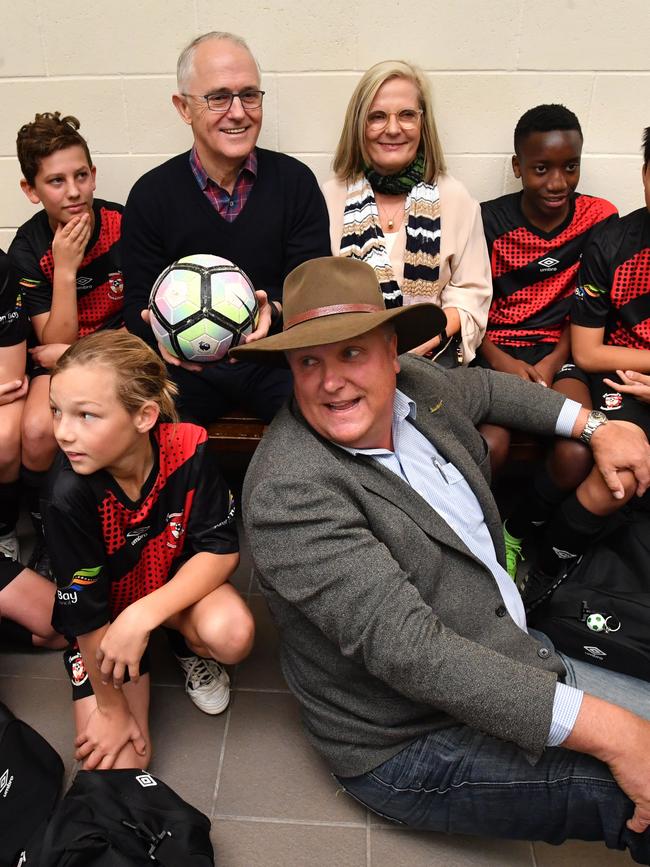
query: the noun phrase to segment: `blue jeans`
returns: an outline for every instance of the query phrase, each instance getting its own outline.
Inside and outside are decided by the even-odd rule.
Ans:
[[[356,777],[337,778],[348,792],[376,813],[411,827],[449,833],[513,839],[536,840],[558,845],[567,839],[603,840],[609,848],[620,849],[628,848],[633,859],[640,864],[650,864],[650,829],[640,835],[629,831],[625,823],[633,814],[633,804],[616,783],[606,765],[593,757],[562,748],[547,748],[537,765],[532,765],[518,747],[463,725],[455,725],[419,738],[398,754],[371,771]],[[650,715],[650,684],[610,672],[563,656],[567,671],[566,683],[583,688],[582,672],[591,680],[583,685],[586,691],[608,698],[607,681],[612,680],[615,688],[640,699],[640,706],[634,701],[625,701],[627,706],[645,716]]]

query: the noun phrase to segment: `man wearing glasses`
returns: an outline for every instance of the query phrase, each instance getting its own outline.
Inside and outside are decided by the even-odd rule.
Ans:
[[[191,151],[175,157],[144,175],[132,188],[125,209],[122,237],[125,281],[125,319],[128,329],[154,344],[153,334],[143,317],[151,288],[158,274],[172,262],[186,255],[209,253],[230,259],[247,273],[259,294],[260,320],[254,338],[264,337],[281,317],[281,289],[284,278],[294,267],[309,259],[330,254],[328,219],[325,204],[311,170],[290,156],[255,147],[262,125],[264,92],[260,87],[260,69],[243,39],[230,33],[211,32],[195,38],[181,53],[177,67],[178,92],[171,98],[182,120],[192,128],[194,142]],[[179,410],[204,425],[216,420],[234,406],[244,404],[266,422],[270,420],[291,391],[291,377],[287,370],[271,370],[246,361],[233,364],[225,360],[207,366],[185,365],[159,348],[179,388]]]

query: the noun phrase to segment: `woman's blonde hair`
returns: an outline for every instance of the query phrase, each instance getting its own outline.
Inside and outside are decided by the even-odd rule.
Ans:
[[[52,377],[74,366],[101,365],[113,371],[116,377],[118,400],[130,414],[135,413],[146,401],[154,401],[160,408],[160,419],[176,423],[179,418],[173,401],[178,389],[168,378],[164,363],[142,339],[123,330],[104,330],[82,337],[68,348],[59,359],[51,373]]]
[[[353,93],[347,108],[343,128],[333,160],[333,170],[338,178],[345,181],[356,180],[370,163],[365,144],[366,120],[371,105],[380,87],[388,80],[394,78],[404,78],[413,82],[418,92],[419,106],[422,110],[420,151],[425,161],[423,180],[427,183],[435,181],[439,174],[446,171],[445,161],[434,118],[430,86],[424,72],[417,66],[401,60],[388,60],[375,64],[362,76]]]

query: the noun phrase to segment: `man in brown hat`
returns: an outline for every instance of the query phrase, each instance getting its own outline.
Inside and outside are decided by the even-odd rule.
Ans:
[[[445,327],[444,313],[429,303],[385,311],[373,270],[357,260],[315,259],[296,268],[284,283],[284,331],[234,352],[271,365],[288,363],[294,376],[294,401],[280,412],[254,456],[244,487],[243,515],[260,584],[282,633],[282,661],[287,682],[300,701],[308,735],[346,789],[378,813],[417,827],[480,835],[562,842],[566,838],[604,839],[609,847],[629,848],[635,861],[650,860],[650,685],[562,656],[543,635],[528,634],[521,597],[506,572],[500,518],[488,484],[489,458],[476,426],[485,420],[545,435],[561,434],[591,440],[594,457],[615,499],[644,492],[650,481],[650,447],[639,429],[624,423],[605,423],[557,393],[514,377],[479,369],[446,371],[423,358],[399,355]]]

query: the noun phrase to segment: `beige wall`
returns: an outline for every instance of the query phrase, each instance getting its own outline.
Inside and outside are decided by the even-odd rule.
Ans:
[[[581,190],[611,198],[623,213],[642,205],[639,146],[642,128],[650,124],[650,0],[460,0],[443,2],[399,0],[293,0],[210,2],[206,0],[86,0],[0,0],[4,31],[0,48],[0,103],[4,108],[0,142],[0,246],[6,249],[16,227],[34,212],[18,188],[19,172],[15,152],[15,131],[37,111],[55,110],[78,115],[98,167],[98,196],[124,202],[133,181],[149,168],[187,147],[191,138],[170,104],[177,53],[195,34],[212,29],[232,30],[247,38],[264,71],[265,117],[261,145],[294,154],[312,167],[321,181],[326,177],[348,97],[360,72],[378,60],[399,56],[419,63],[431,73],[437,118],[451,170],[479,200],[517,189],[510,172],[512,129],[521,112],[540,102],[564,102],[578,114],[586,137]]]

